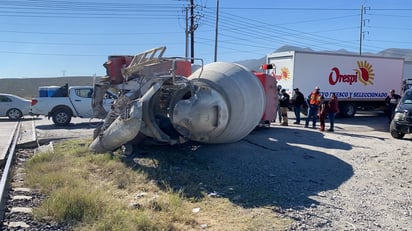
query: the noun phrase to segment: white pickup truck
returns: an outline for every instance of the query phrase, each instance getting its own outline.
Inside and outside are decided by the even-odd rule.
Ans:
[[[64,126],[70,123],[72,117],[89,118],[93,118],[92,100],[93,90],[93,86],[73,86],[69,87],[67,85],[60,87],[49,86],[45,87],[39,87],[39,97],[35,98],[32,98],[31,105],[31,115],[43,115],[49,118],[51,117],[55,125],[60,126]],[[118,97],[110,92],[107,92],[103,101],[103,106],[106,111],[109,111],[113,101]]]

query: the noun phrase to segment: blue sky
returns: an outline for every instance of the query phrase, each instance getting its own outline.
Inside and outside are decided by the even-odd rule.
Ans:
[[[134,0],[2,0],[0,4],[0,78],[12,78],[105,75],[105,70],[102,65],[109,55],[133,55],[162,45],[167,47],[165,56],[185,56],[185,8],[189,6],[189,1],[181,0],[156,0],[150,1]],[[412,23],[412,0],[377,0],[371,1],[349,0],[289,0],[257,0],[251,1],[219,0],[219,11],[217,60],[228,62],[260,58],[284,45],[307,47],[317,51],[344,49],[350,51],[359,52],[360,42],[361,6],[365,6],[364,15],[362,51],[375,53],[388,48],[412,48]],[[195,33],[195,57],[203,59],[205,63],[213,62],[215,48],[216,0],[194,0],[197,29]]]

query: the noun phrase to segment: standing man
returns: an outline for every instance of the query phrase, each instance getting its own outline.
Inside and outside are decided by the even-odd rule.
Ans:
[[[319,114],[320,127],[320,131],[324,131],[325,129],[325,124],[327,109],[327,102],[326,102],[324,97],[322,95],[321,97],[319,107],[318,116]]]
[[[291,102],[292,102],[294,112],[296,120],[294,123],[295,124],[300,124],[300,117],[301,107],[305,102],[304,96],[299,90],[299,88],[295,88],[294,90],[294,94],[293,94]]]
[[[328,131],[333,132],[334,132],[334,123],[336,114],[339,112],[338,100],[335,94],[336,93],[331,93],[331,95],[330,99],[328,103],[328,116],[330,124],[330,129],[329,127]]]
[[[290,100],[290,96],[287,94],[285,89],[282,89],[281,92],[281,97],[279,100],[280,107],[283,123],[282,121],[281,125],[286,126],[288,126],[288,120],[287,113],[289,109]]]
[[[387,106],[389,123],[391,123],[392,117],[395,109],[401,97],[400,95],[396,94],[394,89],[393,89],[389,91],[391,92],[390,93],[385,99],[385,101]]]
[[[321,96],[320,91],[320,89],[317,85],[314,90],[311,93],[308,98],[308,105],[309,103],[308,114],[306,120],[305,127],[306,129],[309,125],[309,122],[312,117],[312,127],[315,128],[316,128],[316,124],[317,118],[318,107],[320,103]]]
[[[282,86],[280,85],[278,85],[277,88],[278,102],[277,107],[277,111],[278,115],[279,123],[282,123],[282,116],[280,108],[280,100],[282,96],[281,92]]]

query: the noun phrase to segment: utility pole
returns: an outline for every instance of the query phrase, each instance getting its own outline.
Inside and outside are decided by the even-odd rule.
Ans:
[[[186,6],[185,11],[185,20],[186,18],[185,23],[186,21],[185,28],[185,56],[186,58],[189,57],[188,50],[188,45],[189,41],[188,36],[189,36],[188,21],[188,9]]]
[[[359,52],[359,56],[363,55],[362,54],[362,47],[363,31],[363,17],[364,7],[362,4],[361,8],[361,12],[360,25],[360,39]]]
[[[217,52],[218,36],[218,29],[219,13],[219,0],[217,0],[216,3],[216,18],[215,35],[215,39],[214,56],[214,62],[217,62]]]
[[[363,17],[366,12],[367,7],[366,9],[362,4],[361,9],[360,26],[360,37],[359,54],[361,57],[362,53],[362,40],[363,42],[365,32],[363,30],[364,25],[365,27],[365,22],[370,20],[366,19],[363,18]],[[369,9],[371,8],[369,7],[368,7]]]
[[[185,7],[185,16],[186,22],[185,29],[186,43],[185,54],[188,59],[189,57],[189,34],[190,36],[190,55],[191,63],[194,63],[194,33],[195,31],[198,27],[198,22],[202,16],[197,14],[194,9],[198,7],[199,6],[194,3],[194,0],[189,0],[189,5]]]
[[[195,18],[194,11],[194,4],[193,0],[190,0],[190,25],[191,43],[191,63],[194,63],[194,32],[196,28],[195,29],[194,20],[194,16]]]

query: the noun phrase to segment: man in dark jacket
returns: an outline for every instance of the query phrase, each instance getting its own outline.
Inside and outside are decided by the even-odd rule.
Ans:
[[[401,97],[400,95],[396,94],[394,89],[392,89],[387,97],[386,97],[385,101],[387,106],[388,114],[389,123],[391,122],[393,115],[395,109]]]
[[[300,120],[301,120],[300,116],[301,110],[301,106],[305,103],[305,99],[303,94],[299,91],[299,88],[295,88],[294,90],[294,94],[293,94],[291,102],[292,102],[294,112],[296,120],[294,123],[295,124],[300,124]]]
[[[288,126],[288,119],[287,114],[289,107],[290,102],[290,98],[289,94],[287,94],[285,89],[282,89],[281,92],[281,97],[279,100],[280,108],[282,117],[282,121],[281,125],[286,126]]]

